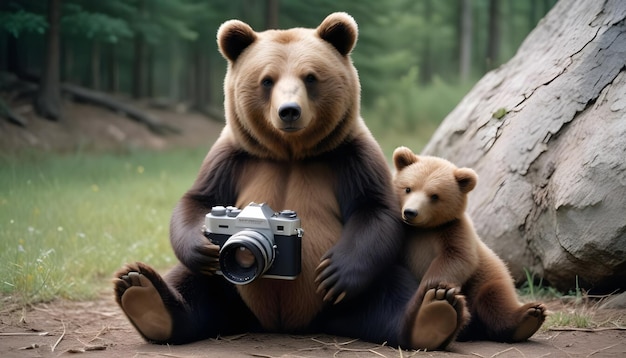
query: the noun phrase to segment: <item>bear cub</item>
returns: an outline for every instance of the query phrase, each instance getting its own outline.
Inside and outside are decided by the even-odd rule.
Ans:
[[[512,278],[505,264],[478,236],[466,211],[467,194],[477,185],[477,174],[470,168],[459,168],[445,159],[428,156],[418,156],[406,147],[398,147],[393,154],[393,160],[396,170],[393,183],[401,204],[401,216],[406,226],[407,238],[405,259],[413,274],[422,280],[418,290],[418,296],[423,295],[426,289],[434,283],[443,282],[460,286],[470,312],[463,317],[467,325],[457,330],[459,340],[489,340],[507,342],[517,342],[526,340],[540,328],[546,316],[546,307],[540,303],[521,304],[518,300]]]

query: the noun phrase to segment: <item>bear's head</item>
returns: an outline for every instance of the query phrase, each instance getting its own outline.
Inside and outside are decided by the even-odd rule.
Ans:
[[[429,156],[418,156],[406,147],[398,147],[393,154],[393,161],[396,169],[393,184],[401,205],[401,214],[403,221],[410,225],[425,228],[434,228],[462,217],[467,203],[467,194],[475,187],[478,178],[476,173],[470,168],[459,168],[445,159]]]
[[[357,40],[358,31],[357,24],[351,16],[345,13],[332,13],[316,29],[294,28],[286,30],[268,30],[257,33],[247,24],[237,20],[229,20],[220,26],[217,37],[220,52],[229,63],[224,85],[225,97],[225,111],[227,123],[236,140],[248,153],[264,158],[285,160],[300,159],[326,152],[335,148],[360,128],[360,86],[357,73],[351,61],[350,54]]]

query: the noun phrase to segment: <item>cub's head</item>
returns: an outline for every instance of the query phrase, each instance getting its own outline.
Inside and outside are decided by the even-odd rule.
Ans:
[[[351,61],[350,54],[357,40],[358,28],[353,18],[345,13],[332,13],[315,29],[297,28],[256,32],[247,24],[237,20],[226,21],[218,30],[217,37],[220,52],[229,63],[225,81],[225,108],[227,123],[236,139],[247,152],[260,157],[276,159],[299,159],[325,152],[334,148],[351,135],[360,119],[359,109],[360,87],[357,73]]]
[[[409,225],[426,228],[439,226],[461,217],[465,211],[467,200],[467,194],[476,186],[478,175],[470,168],[458,168],[453,164],[445,159],[428,156],[418,156],[406,147],[398,147],[393,154],[393,161],[396,169],[393,184],[401,204],[401,217]]]

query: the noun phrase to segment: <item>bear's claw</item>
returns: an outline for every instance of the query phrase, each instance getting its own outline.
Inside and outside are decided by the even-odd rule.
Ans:
[[[344,291],[337,292],[338,273],[332,268],[330,259],[324,259],[319,265],[316,270],[317,275],[314,282],[318,284],[318,287],[316,291],[319,294],[324,294],[323,300],[326,302],[333,302],[333,304],[337,304],[344,299],[347,293],[344,289]]]

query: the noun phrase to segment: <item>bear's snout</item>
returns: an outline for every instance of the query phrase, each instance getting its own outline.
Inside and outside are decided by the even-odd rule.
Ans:
[[[295,102],[288,102],[283,104],[279,107],[278,112],[279,117],[283,122],[287,123],[291,123],[296,121],[300,118],[302,110],[299,104]]]
[[[403,214],[403,218],[404,220],[409,221],[417,217],[418,215],[418,211],[413,209],[404,209]]]

